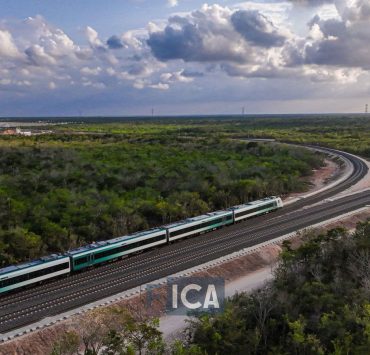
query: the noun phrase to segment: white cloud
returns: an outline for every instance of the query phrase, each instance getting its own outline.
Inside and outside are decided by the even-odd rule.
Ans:
[[[98,75],[102,72],[102,68],[98,66],[99,67],[91,68],[87,67],[83,67],[80,71],[83,75],[93,76],[97,76]]]
[[[334,0],[334,3],[339,13],[344,21],[366,21],[370,20],[370,4],[368,0]]]
[[[181,60],[188,62],[234,62],[238,63],[253,62],[266,56],[265,51],[261,47],[266,46],[282,45],[278,41],[283,42],[285,34],[289,31],[279,31],[278,27],[270,25],[271,21],[256,11],[233,11],[229,8],[218,5],[203,5],[201,9],[184,16],[177,15],[169,18],[167,25],[163,30],[153,31],[149,34],[148,44],[156,58],[162,61]],[[260,26],[256,31],[252,32],[256,23]],[[235,17],[240,14],[239,18]]]
[[[144,27],[105,37],[90,26],[85,27],[85,41],[78,42],[40,16],[29,18],[21,22],[2,22],[0,30],[0,84],[2,92],[18,92],[20,96],[32,96],[35,92],[62,91],[73,96],[94,94],[98,91],[103,100],[105,93],[133,98],[139,88],[142,95],[157,95],[156,99],[169,100],[175,94],[179,97],[192,97],[196,100],[206,99],[214,90],[219,92],[219,98],[237,96],[246,91],[251,97],[256,94],[251,86],[260,85],[278,96],[296,96],[299,82],[326,89],[333,83],[340,83],[342,87],[352,87],[370,72],[370,37],[368,0],[334,0],[315,7],[306,7],[304,25],[298,32],[292,17],[298,7],[289,2],[275,2],[271,3],[250,1],[231,6],[205,5],[191,12],[174,14],[168,18],[149,23]],[[284,83],[284,90],[276,89],[276,84],[285,80],[291,84]]]
[[[154,89],[163,90],[167,90],[171,87],[169,85],[165,83],[160,82],[156,84],[151,84],[147,86],[151,88]]]
[[[39,66],[49,65],[53,65],[57,63],[55,58],[51,55],[46,52],[45,48],[41,46],[38,44],[34,44],[26,49],[25,52],[31,64]]]
[[[370,5],[367,1],[357,0],[334,0],[335,4],[338,10],[339,15],[332,18],[322,18],[317,14],[309,23],[309,32],[306,38],[299,40],[287,50],[288,56],[287,61],[294,65],[313,65],[315,68],[320,66],[335,71],[339,68],[356,68],[366,70],[370,70],[370,48],[368,44],[370,41],[370,27],[368,26],[370,18]],[[340,77],[337,75],[332,75],[333,78]]]
[[[0,85],[8,85],[12,83],[13,82],[9,79],[0,79]]]
[[[167,6],[170,7],[174,7],[178,5],[178,0],[167,0]]]
[[[11,33],[5,30],[0,30],[0,56],[10,58],[16,58],[20,57],[20,53],[18,49],[13,40]]]
[[[89,43],[92,47],[97,48],[99,47],[104,48],[104,46],[103,42],[99,39],[98,34],[98,33],[96,30],[89,26],[88,25],[85,29],[85,34]]]
[[[169,83],[175,83],[179,82],[184,83],[189,83],[193,81],[194,79],[195,78],[185,76],[183,73],[183,70],[179,71],[170,73],[162,73],[160,77],[162,82]]]

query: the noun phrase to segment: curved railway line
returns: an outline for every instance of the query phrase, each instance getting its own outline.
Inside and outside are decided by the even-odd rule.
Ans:
[[[363,178],[368,172],[368,167],[362,160],[350,154],[329,149],[323,149],[328,152],[340,155],[349,160],[353,166],[353,170],[350,176],[339,184],[329,189],[291,204],[276,212],[249,220],[193,238],[183,240],[96,268],[55,281],[50,282],[30,289],[26,289],[14,294],[7,295],[0,297],[0,334],[34,322],[46,317],[56,315],[66,311],[164,277],[212,260],[247,247],[252,246],[349,212],[370,204],[370,191],[355,194],[317,205],[313,207],[307,207],[331,197],[355,184]]]

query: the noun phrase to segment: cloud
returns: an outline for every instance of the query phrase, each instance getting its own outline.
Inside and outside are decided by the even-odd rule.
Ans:
[[[346,21],[346,20],[354,22],[361,21],[366,21],[370,20],[370,4],[368,0],[334,0],[334,3],[343,20]]]
[[[5,30],[0,30],[0,57],[12,58],[16,58],[20,56],[20,53],[18,49],[13,40],[11,33]]]
[[[348,20],[352,21],[361,20],[370,20],[370,4],[368,0],[288,0],[295,4],[307,6],[318,7],[327,4],[334,4],[337,10],[341,16],[343,20]]]
[[[55,65],[56,63],[56,59],[45,51],[45,48],[39,45],[40,44],[36,44],[29,47],[25,50],[25,53],[30,63],[37,66],[51,65]]]
[[[120,49],[124,47],[124,46],[121,40],[118,36],[114,35],[107,40],[107,46],[111,49]]]
[[[287,60],[289,65],[306,65],[327,66],[349,68],[360,68],[364,70],[370,70],[370,48],[368,44],[370,43],[370,28],[368,25],[370,18],[370,5],[367,1],[359,0],[335,0],[335,4],[341,17],[337,18],[321,19],[317,14],[308,24],[310,31],[308,37],[297,42],[295,46],[287,47]]]
[[[301,5],[309,6],[313,6],[315,7],[323,5],[323,4],[334,3],[335,0],[289,0],[290,2]]]
[[[153,54],[158,60],[167,63],[177,61],[207,65],[216,65],[212,70],[218,72],[224,72],[230,76],[247,77],[279,77],[288,71],[283,68],[285,60],[283,55],[286,51],[285,44],[296,37],[289,29],[273,23],[272,19],[260,11],[251,9],[245,10],[231,9],[217,5],[210,6],[204,5],[201,9],[188,14],[171,16],[163,29],[157,29],[150,33],[147,43]],[[208,70],[203,68],[202,73]]]
[[[141,107],[143,100],[153,107],[156,103],[195,102],[213,100],[222,102],[252,98],[264,101],[264,94],[268,93],[270,99],[275,97],[283,99],[306,95],[326,95],[329,91],[333,96],[341,83],[353,90],[346,94],[358,93],[356,82],[365,83],[363,90],[370,89],[363,78],[369,78],[370,68],[370,37],[368,0],[334,0],[333,5],[327,6],[327,2],[310,2],[302,13],[302,24],[298,30],[290,17],[300,9],[289,2],[245,2],[231,6],[207,5],[188,13],[178,13],[167,18],[151,22],[142,28],[104,36],[91,26],[86,27],[84,32],[86,40],[79,41],[69,36],[60,28],[54,26],[41,16],[32,17],[22,21],[5,21],[0,24],[0,104],[15,102],[17,97],[26,97],[32,103],[35,96],[40,95],[40,108],[47,101],[58,103],[55,107],[68,107],[60,101],[76,102],[83,99],[93,104],[96,109],[109,106],[112,99],[121,111],[122,105]]]
[[[91,68],[87,67],[83,67],[80,71],[83,75],[91,76],[95,76],[99,75],[102,71],[102,69],[101,67]]]
[[[171,87],[168,84],[164,83],[160,83],[162,82],[155,84],[151,84],[146,87],[149,87],[153,89],[163,90],[167,90]]]
[[[265,63],[262,65],[241,65],[233,63],[223,63],[221,67],[224,72],[228,75],[232,77],[249,78],[274,79],[279,78],[292,78],[301,76],[299,70],[288,68],[281,67],[274,65],[271,63]]]
[[[79,52],[79,47],[75,45],[72,39],[60,29],[48,24],[44,18],[40,16],[30,17],[25,20],[23,24],[24,28],[23,29],[25,38],[21,39],[25,42],[28,42],[30,48],[31,48],[30,52],[38,52],[38,49],[32,49],[33,46],[38,46],[42,48],[40,51],[54,58],[62,58],[68,57],[71,59],[76,57],[76,53]]]
[[[182,70],[180,71],[169,73],[162,73],[160,77],[162,82],[169,83],[177,83],[175,82],[189,83],[193,81],[194,79],[195,78],[184,75],[184,71]]]
[[[263,15],[257,11],[236,11],[231,17],[231,21],[236,31],[240,33],[246,40],[257,46],[266,47],[279,47],[283,45],[286,39],[284,35],[280,34],[271,22]]]
[[[195,26],[189,23],[184,26],[180,29],[176,29],[168,25],[163,32],[158,32],[151,34],[147,42],[147,43],[152,50],[154,55],[160,60],[164,61],[176,59],[183,59],[184,61],[201,60],[210,60],[210,56],[204,57],[204,53],[202,39]]]
[[[178,0],[167,0],[167,6],[169,7],[173,7],[178,6]]]
[[[250,62],[261,56],[261,48],[279,47],[283,45],[286,38],[278,28],[265,16],[258,11],[233,11],[228,8],[217,5],[204,5],[201,9],[184,16],[177,15],[169,18],[168,23],[163,30],[151,32],[147,43],[155,57],[162,61],[167,61],[180,59],[186,62],[219,62],[223,61],[241,63]]]
[[[50,90],[52,90],[56,89],[57,86],[56,85],[52,80],[51,82],[49,82],[48,86]]]
[[[312,28],[317,28],[321,33],[324,37],[339,37],[343,35],[346,31],[347,30],[346,25],[341,19],[338,19],[334,18],[326,20],[322,20],[317,14],[308,24],[309,28],[314,29]]]
[[[8,22],[3,24],[3,29],[0,30],[0,72],[2,76],[2,84],[13,90],[20,91],[24,87],[33,86],[34,90],[62,90],[68,87],[88,87],[92,89],[101,89],[105,87],[104,81],[110,76],[102,69],[110,66],[119,64],[117,60],[100,39],[98,33],[91,27],[87,27],[85,33],[89,45],[78,45],[62,30],[51,25],[41,16],[27,18],[21,22]],[[86,77],[93,78],[87,81]]]
[[[189,69],[185,69],[182,71],[182,75],[186,77],[193,78],[199,78],[204,77],[204,73],[199,71]]]
[[[100,39],[97,31],[91,27],[89,26],[88,25],[85,29],[85,34],[88,41],[92,49],[103,52],[105,52],[107,48],[106,47],[102,40]]]

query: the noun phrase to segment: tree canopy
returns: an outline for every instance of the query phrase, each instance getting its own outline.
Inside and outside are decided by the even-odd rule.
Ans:
[[[307,176],[322,164],[322,157],[306,150],[287,146],[258,143],[253,144],[220,137],[212,131],[203,129],[199,132],[186,126],[154,126],[143,124],[139,129],[134,125],[124,125],[125,131],[110,132],[111,125],[103,126],[103,132],[90,132],[87,128],[85,134],[63,133],[31,137],[2,137],[0,143],[0,266],[34,258],[48,253],[64,251],[94,241],[108,239],[241,203],[271,195],[283,195],[293,191],[301,191],[307,188]]]
[[[304,236],[306,242],[297,249],[292,250],[287,242],[273,281],[264,287],[250,294],[241,293],[230,299],[227,303],[225,312],[220,315],[203,315],[191,323],[192,343],[208,354],[355,354],[369,354],[370,344],[370,221],[359,225],[353,235],[340,228],[332,230],[325,234],[310,233]]]

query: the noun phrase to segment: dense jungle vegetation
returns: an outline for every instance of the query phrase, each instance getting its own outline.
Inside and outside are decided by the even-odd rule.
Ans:
[[[273,281],[265,287],[251,294],[238,294],[228,301],[224,313],[218,316],[203,315],[192,324],[193,339],[191,343],[199,349],[201,354],[313,354],[351,354],[356,355],[369,354],[370,340],[370,222],[360,224],[353,236],[341,229],[335,229],[325,234],[306,235],[306,242],[296,250],[292,250],[287,242]]]
[[[197,122],[167,123],[138,122],[97,124],[74,124],[55,127],[55,134],[26,137],[0,137],[0,266],[31,259],[53,252],[62,252],[80,245],[129,233],[271,195],[283,195],[293,191],[301,191],[307,188],[307,178],[313,169],[322,166],[322,157],[306,150],[282,145],[247,142],[228,138],[230,123],[218,123]]]
[[[134,121],[129,121],[124,124],[117,118],[116,120],[110,119],[110,123],[106,125],[105,118],[93,119],[96,124],[78,124],[67,127],[76,131],[104,132],[128,134],[134,126],[136,131],[144,133],[147,127],[158,130],[164,127],[171,130],[175,130],[180,127],[186,135],[207,135],[211,134],[221,137],[252,137],[275,138],[283,141],[318,144],[346,150],[370,158],[370,114],[354,115],[344,114],[342,115],[289,115],[280,117],[276,116],[256,116],[204,117],[200,119],[196,118],[177,118],[145,119]]]
[[[253,137],[274,138],[283,141],[301,143],[310,143],[340,149],[360,155],[366,158],[370,158],[370,115],[331,115],[327,116],[312,116],[276,118],[252,118],[234,122],[224,126],[223,130],[227,135],[235,137],[241,136],[242,137],[249,136]]]
[[[326,233],[310,231],[302,235],[304,243],[294,250],[287,241],[273,280],[264,287],[251,293],[241,293],[226,301],[224,313],[218,315],[202,314],[192,319],[186,332],[186,340],[166,343],[159,329],[158,319],[147,317],[135,309],[129,310],[118,307],[92,314],[84,322],[82,326],[78,326],[63,334],[55,343],[52,351],[52,355],[100,354],[113,355],[143,353],[147,354],[206,355],[226,354],[235,355],[261,354],[288,355],[318,355],[322,354],[341,355],[368,355],[370,347],[370,221],[358,225],[356,231],[353,235],[342,229],[334,229]]]
[[[54,134],[31,137],[0,137],[0,266],[29,259],[53,252],[60,252],[86,243],[132,232],[273,194],[280,195],[307,189],[307,179],[313,168],[319,168],[323,158],[301,149],[278,145],[243,141],[239,138],[253,137],[274,138],[282,141],[319,144],[342,149],[370,158],[370,117],[365,115],[344,115],[336,116],[236,117],[171,118],[127,120],[100,118],[53,126]]]

